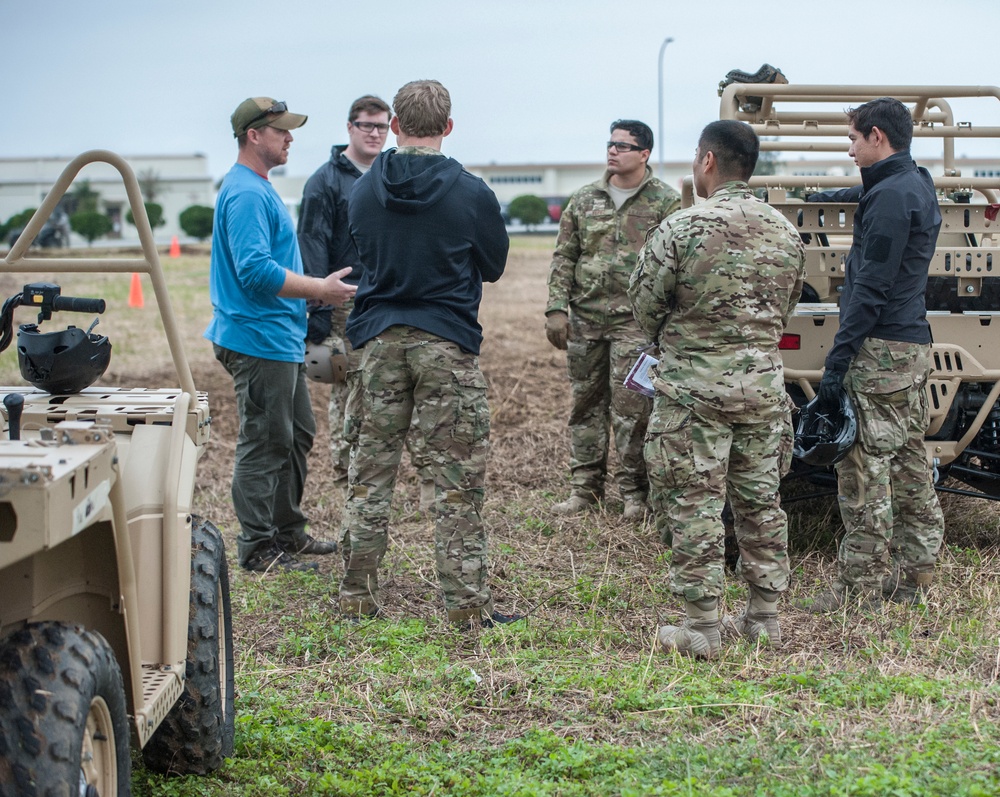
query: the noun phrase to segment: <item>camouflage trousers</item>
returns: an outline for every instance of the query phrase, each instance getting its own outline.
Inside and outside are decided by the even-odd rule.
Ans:
[[[478,366],[478,358],[451,342],[410,326],[392,326],[361,348],[360,391],[361,412],[357,446],[350,467],[350,481],[341,539],[345,568],[339,596],[366,608],[377,606],[379,565],[387,549],[390,507],[404,442],[414,415],[425,444],[427,470],[435,485],[435,555],[437,572],[447,610],[483,609],[487,616],[494,610],[487,580],[487,537],[480,513],[483,505],[490,422],[486,381]]]
[[[347,485],[352,447],[356,444],[360,420],[359,416],[361,388],[360,374],[361,352],[354,350],[346,336],[346,320],[353,306],[353,300],[349,300],[344,306],[332,309],[332,332],[326,342],[336,350],[345,352],[347,359],[346,381],[332,384],[328,406],[330,450],[335,485]],[[411,461],[420,474],[422,481],[426,478],[422,441],[415,420],[406,439],[406,448],[410,455]]]
[[[624,387],[623,383],[638,355],[637,348],[649,344],[638,329],[624,328],[598,339],[587,339],[579,322],[574,322],[567,350],[567,361],[572,397],[572,405],[569,421],[571,490],[573,495],[603,499],[611,430],[613,431],[618,464],[613,477],[623,497],[630,496],[645,500],[649,487],[642,447],[652,400]]]
[[[758,419],[741,417],[738,421],[722,414],[695,412],[661,393],[656,395],[644,446],[650,481],[650,500],[662,538],[671,540],[670,590],[689,601],[721,596],[723,591],[725,532],[722,516],[727,497],[731,505],[740,555],[736,573],[747,583],[777,592],[788,589],[787,516],[780,506],[779,487],[781,474],[790,464],[792,441],[790,411],[785,407],[776,408],[773,415]]]
[[[842,583],[864,589],[877,587],[888,570],[890,558],[897,559],[901,567],[913,572],[932,572],[943,539],[944,519],[933,484],[933,476],[924,445],[924,433],[930,419],[925,386],[930,372],[930,348],[926,345],[867,338],[852,363],[844,382],[855,403],[858,417],[858,441],[846,458],[836,465],[839,489],[839,507],[846,531],[837,555]]]

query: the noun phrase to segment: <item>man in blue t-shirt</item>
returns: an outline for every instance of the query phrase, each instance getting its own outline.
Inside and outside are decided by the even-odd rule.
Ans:
[[[325,555],[336,551],[336,544],[315,539],[305,532],[307,521],[300,507],[315,426],[305,374],[306,301],[340,306],[355,293],[355,288],[341,281],[351,271],[348,267],[321,279],[304,275],[294,224],[277,192],[266,178],[270,169],[286,163],[293,130],[306,123],[307,116],[289,112],[286,104],[263,96],[242,101],[230,119],[239,147],[237,162],[225,177],[216,202],[210,272],[210,295],[215,313],[203,336],[212,341],[215,355],[233,378],[240,421],[232,485],[233,504],[241,527],[237,540],[239,564],[249,571],[265,572],[274,567],[296,570],[316,569],[316,565],[297,562],[293,554]]]

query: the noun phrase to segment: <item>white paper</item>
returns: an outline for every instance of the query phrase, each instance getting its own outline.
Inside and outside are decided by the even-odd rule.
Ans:
[[[655,389],[651,381],[650,368],[657,365],[659,360],[643,352],[631,369],[624,382],[624,386],[628,389],[652,398],[655,394]]]

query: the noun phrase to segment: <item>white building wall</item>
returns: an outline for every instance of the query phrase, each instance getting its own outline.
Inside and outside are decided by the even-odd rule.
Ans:
[[[138,177],[150,170],[159,179],[159,192],[154,200],[164,207],[165,226],[154,230],[154,239],[161,244],[168,244],[174,235],[186,239],[177,219],[181,211],[194,204],[213,206],[221,176],[214,178],[208,174],[206,157],[198,155],[129,156],[125,158]],[[466,165],[469,171],[485,180],[503,205],[522,194],[533,194],[551,201],[564,200],[581,187],[600,178],[605,168],[603,162],[553,164],[504,164]],[[71,158],[0,158],[0,222],[30,207],[37,207]],[[113,213],[117,208],[121,219],[120,242],[138,244],[136,229],[124,221],[128,203],[123,182],[115,169],[107,164],[89,164],[76,179],[86,179],[99,194],[102,208]],[[845,156],[827,158],[804,158],[776,162],[777,174],[800,175],[839,175],[856,182],[857,169]],[[291,176],[284,167],[271,171],[270,179],[292,215],[296,219],[307,174]],[[964,176],[988,176],[1000,173],[1000,158],[957,159],[956,164]],[[654,172],[672,186],[680,190],[682,181],[691,174],[691,161],[663,163],[662,173],[658,163],[651,163]],[[934,174],[942,173],[941,159],[919,159]],[[85,241],[74,235],[71,243],[83,245]]]
[[[169,243],[174,236],[186,237],[179,224],[179,214],[192,204],[215,206],[215,183],[208,173],[206,156],[195,154],[171,156],[123,156],[142,184],[142,176],[148,173],[156,176],[158,186],[153,201],[163,206],[165,225],[152,230],[157,243]],[[49,157],[45,158],[0,159],[0,220],[5,221],[28,208],[37,208],[72,158]],[[119,229],[110,235],[123,243],[138,243],[138,234],[134,226],[127,223],[126,214],[130,207],[122,177],[114,167],[105,163],[91,163],[84,167],[74,181],[74,186],[86,180],[99,195],[99,209],[119,221]],[[85,240],[73,234],[70,244],[85,244]]]

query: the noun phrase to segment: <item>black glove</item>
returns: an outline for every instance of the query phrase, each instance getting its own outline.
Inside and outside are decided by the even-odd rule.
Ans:
[[[310,311],[308,319],[306,340],[311,343],[320,344],[330,335],[332,327],[332,307],[321,307]]]
[[[828,366],[823,375],[817,391],[818,402],[817,407],[821,412],[834,412],[840,405],[840,397],[844,379],[847,371],[847,366]]]

